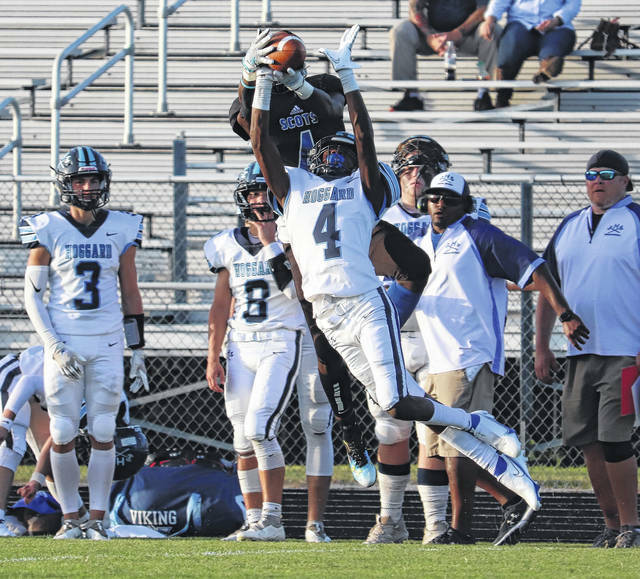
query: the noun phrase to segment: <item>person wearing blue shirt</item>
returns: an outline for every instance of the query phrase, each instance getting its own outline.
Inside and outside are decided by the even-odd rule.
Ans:
[[[572,52],[576,39],[576,33],[571,23],[581,9],[581,0],[491,0],[479,29],[479,35],[486,39],[491,39],[495,32],[496,23],[506,11],[507,23],[500,38],[496,76],[497,80],[514,80],[528,57],[537,55],[540,61],[539,69],[532,79],[537,83],[545,82],[561,73],[565,56]],[[497,108],[509,106],[513,89],[498,89],[496,104]]]

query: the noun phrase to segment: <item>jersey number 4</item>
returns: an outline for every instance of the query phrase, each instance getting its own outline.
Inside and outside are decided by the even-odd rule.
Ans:
[[[337,244],[340,240],[340,231],[336,229],[336,205],[334,202],[323,205],[314,227],[313,232],[314,240],[316,244],[328,244],[324,252],[325,259],[339,258],[341,255],[341,247]]]

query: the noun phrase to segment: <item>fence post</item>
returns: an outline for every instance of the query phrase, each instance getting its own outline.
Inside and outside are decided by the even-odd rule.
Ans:
[[[173,238],[174,242],[173,249],[173,281],[187,281],[187,229],[186,225],[188,193],[188,183],[181,182],[173,184],[173,211],[174,219]],[[173,141],[173,176],[186,176],[186,141],[183,134]],[[174,295],[176,303],[186,303],[186,290],[176,290]]]
[[[521,346],[520,369],[519,375],[520,383],[520,435],[522,446],[526,449],[527,435],[527,428],[532,408],[533,390],[535,382],[534,351],[533,297],[532,292],[522,291],[521,296],[520,342]],[[521,241],[528,246],[532,246],[533,192],[532,184],[528,182],[521,182]]]

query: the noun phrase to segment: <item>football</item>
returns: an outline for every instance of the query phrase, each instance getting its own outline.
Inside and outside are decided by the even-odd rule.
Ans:
[[[269,65],[271,69],[285,72],[289,67],[297,71],[303,67],[306,57],[306,49],[304,43],[300,37],[286,30],[282,30],[274,33],[270,42],[270,46],[275,46],[276,50],[266,56],[272,59],[274,63]]]

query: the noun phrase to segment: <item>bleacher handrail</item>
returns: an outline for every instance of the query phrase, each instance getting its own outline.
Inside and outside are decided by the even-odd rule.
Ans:
[[[60,144],[60,110],[67,104],[80,92],[90,85],[98,78],[117,63],[124,59],[125,63],[124,108],[124,122],[123,145],[133,145],[133,93],[134,83],[133,74],[135,43],[134,36],[134,22],[132,14],[128,6],[122,4],[102,19],[59,53],[53,62],[51,84],[52,88],[51,101],[51,152],[50,163],[51,167],[55,167],[58,161]],[[126,28],[123,49],[114,55],[111,59],[68,92],[65,96],[61,98],[61,67],[65,59],[78,53],[79,47],[98,32],[113,25],[120,14],[125,15],[125,22]],[[52,185],[50,195],[50,204],[54,206],[57,202],[57,192]]]
[[[16,178],[21,174],[22,135],[21,131],[22,121],[21,113],[18,101],[12,97],[6,97],[0,104],[0,113],[8,108],[11,112],[13,126],[12,137],[10,141],[0,149],[0,159],[10,152],[12,152],[12,176],[14,180],[12,206],[13,206],[12,225],[12,237],[17,240],[18,238],[18,225],[21,214],[21,187],[20,182]]]

